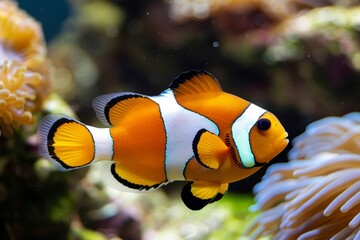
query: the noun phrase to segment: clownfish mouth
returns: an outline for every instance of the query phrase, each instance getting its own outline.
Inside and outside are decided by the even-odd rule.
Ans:
[[[288,134],[286,131],[285,133],[281,135],[278,141],[279,142],[277,146],[279,147],[277,148],[281,151],[280,152],[285,149],[289,142],[289,139],[287,139],[288,135]]]

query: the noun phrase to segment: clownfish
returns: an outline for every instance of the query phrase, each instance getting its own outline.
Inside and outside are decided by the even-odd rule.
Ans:
[[[129,92],[123,92],[98,96],[92,103],[99,121],[107,128],[98,128],[87,125],[69,117],[56,114],[46,116],[41,122],[38,130],[40,155],[52,162],[57,169],[64,171],[81,168],[102,161],[101,174],[106,183],[120,190],[141,192],[153,190],[173,181],[186,181],[181,193],[181,197],[185,205],[192,210],[198,210],[210,203],[220,200],[227,191],[229,183],[236,182],[253,174],[283,150],[288,144],[287,133],[278,119],[270,112],[237,96],[222,91],[218,81],[206,71],[190,71],[181,74],[173,80],[169,88],[157,96],[150,96]]]

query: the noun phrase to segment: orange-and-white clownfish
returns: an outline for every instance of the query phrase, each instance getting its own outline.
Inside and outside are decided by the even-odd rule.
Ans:
[[[271,113],[237,96],[223,92],[217,80],[206,71],[190,71],[181,74],[173,81],[169,88],[157,96],[150,96],[129,92],[123,92],[99,96],[92,102],[98,119],[108,128],[98,128],[86,125],[78,121],[63,115],[48,115],[42,121],[38,131],[40,139],[40,154],[51,161],[59,170],[67,171],[87,166],[99,161],[103,163],[101,173],[106,183],[120,190],[135,191],[149,191],[173,181],[187,181],[181,193],[182,200],[189,209],[198,210],[209,204],[222,198],[227,191],[228,184],[245,178],[253,174],[283,150],[288,144],[287,133],[277,118]]]

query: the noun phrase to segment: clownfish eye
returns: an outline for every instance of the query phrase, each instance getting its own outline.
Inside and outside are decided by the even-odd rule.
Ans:
[[[257,122],[257,126],[259,130],[265,131],[269,129],[271,125],[271,121],[270,120],[266,118],[261,118],[263,119],[259,119]]]

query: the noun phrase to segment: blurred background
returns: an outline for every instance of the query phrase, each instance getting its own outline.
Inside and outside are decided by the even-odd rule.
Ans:
[[[219,81],[224,90],[248,100],[274,113],[280,120],[288,132],[290,140],[302,133],[310,122],[328,116],[340,116],[347,113],[360,110],[360,7],[357,0],[284,0],[280,1],[258,0],[153,0],[149,1],[131,0],[78,0],[36,1],[18,0],[19,7],[41,23],[47,46],[48,56],[54,68],[52,84],[52,90],[67,111],[72,111],[84,122],[90,125],[101,126],[91,106],[92,99],[101,94],[122,91],[132,91],[154,96],[166,89],[173,79],[182,72],[194,69],[203,69],[213,74]],[[231,185],[229,194],[221,201],[195,213],[188,210],[181,204],[180,187],[172,185],[163,190],[137,195],[115,192],[105,188],[98,181],[95,169],[66,173],[54,172],[46,161],[39,159],[29,141],[33,135],[20,132],[11,139],[1,139],[2,160],[8,158],[6,151],[20,147],[27,149],[13,156],[20,165],[23,158],[27,161],[26,166],[19,167],[4,160],[1,165],[0,182],[1,239],[235,239],[239,239],[243,230],[255,215],[247,210],[252,201],[252,188],[261,178],[265,169],[247,179]],[[287,161],[289,147],[271,163]],[[47,112],[58,111],[58,107],[47,107],[39,114],[39,118]]]

